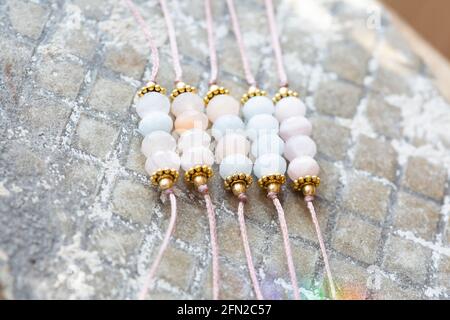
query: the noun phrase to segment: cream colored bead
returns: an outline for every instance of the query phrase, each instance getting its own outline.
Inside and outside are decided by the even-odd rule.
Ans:
[[[187,92],[179,95],[173,100],[171,108],[171,112],[176,116],[178,116],[184,112],[190,110],[194,110],[203,113],[205,108],[203,99],[197,94],[191,92]]]
[[[236,99],[229,95],[219,95],[212,98],[209,102],[207,106],[206,111],[208,117],[210,121],[214,123],[219,117],[226,115],[239,115],[239,103]]]

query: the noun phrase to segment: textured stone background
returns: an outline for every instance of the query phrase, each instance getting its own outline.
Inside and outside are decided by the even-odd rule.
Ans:
[[[119,0],[0,0],[0,297],[25,299],[32,298],[105,298],[124,299],[135,298],[146,270],[159,245],[168,220],[168,206],[149,185],[139,150],[140,137],[136,130],[138,119],[132,106],[134,94],[149,76],[149,53],[138,27]],[[447,299],[450,293],[450,247],[448,171],[450,167],[450,108],[433,85],[433,76],[393,26],[388,15],[376,2],[367,0],[285,0],[276,2],[286,63],[292,86],[300,91],[308,106],[308,115],[314,122],[314,137],[318,143],[323,183],[317,203],[336,281],[346,297],[377,299],[400,298]],[[177,230],[161,266],[152,298],[210,298],[210,264],[208,228],[200,199],[179,184],[180,214]],[[272,207],[255,185],[251,190],[248,211],[248,228],[258,271],[268,298],[288,298],[292,296],[278,227]],[[220,178],[215,177],[212,188],[218,218],[224,298],[253,298],[241,246],[237,220],[233,213],[237,202],[222,190]],[[283,195],[300,284],[305,298],[318,298],[323,285],[323,265],[310,219],[299,196],[287,189]],[[169,1],[177,27],[186,81],[205,92],[208,74],[207,47],[201,0],[191,1]],[[276,88],[276,78],[262,1],[237,1],[245,39],[253,59],[253,67],[262,86],[272,94]],[[215,1],[222,84],[228,86],[238,98],[246,89],[224,1]],[[161,52],[160,82],[170,89],[172,74],[167,35],[157,1],[139,1],[147,19],[153,26]]]

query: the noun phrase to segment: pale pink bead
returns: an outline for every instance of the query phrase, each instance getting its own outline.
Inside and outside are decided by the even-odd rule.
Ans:
[[[194,129],[206,130],[208,127],[208,118],[204,113],[193,110],[189,110],[180,114],[175,120],[175,131],[180,134],[187,130]]]
[[[304,156],[308,156],[312,157],[316,154],[317,150],[316,144],[310,137],[301,135],[290,138],[287,142],[286,141],[284,154],[286,158],[290,161],[298,157]]]
[[[173,151],[158,151],[150,156],[146,161],[145,166],[147,173],[151,175],[158,170],[163,169],[172,169],[179,170],[180,166],[180,158],[178,154]]]
[[[239,103],[236,99],[229,95],[222,94],[214,97],[210,101],[207,106],[206,111],[208,117],[211,122],[215,122],[218,118],[224,115],[239,115]]]
[[[295,180],[301,177],[310,176],[319,176],[320,168],[317,162],[311,157],[307,156],[302,156],[304,157],[299,157],[290,162],[288,169],[288,174],[291,180]]]
[[[206,165],[210,166],[214,164],[214,156],[209,148],[201,147],[196,147],[191,149],[186,150],[181,157],[181,164],[182,168],[186,171],[198,165]]]
[[[225,156],[226,157],[233,154],[241,154],[245,156],[247,155],[250,149],[250,143],[244,135],[238,134],[227,134],[219,140],[216,146],[215,151],[216,160],[219,164]]]
[[[275,109],[275,117],[281,122],[288,118],[296,116],[304,116],[306,111],[306,107],[300,99],[296,97],[287,97],[282,99],[276,104]]]
[[[204,102],[202,98],[198,95],[190,92],[186,92],[178,96],[173,100],[171,108],[171,112],[176,116],[178,116],[182,113],[189,110],[193,110],[201,112],[204,112]]]
[[[285,120],[280,124],[280,129],[279,133],[282,138],[286,141],[290,138],[299,135],[304,135],[309,136],[312,131],[312,126],[311,122],[301,115],[296,117],[292,117]]]

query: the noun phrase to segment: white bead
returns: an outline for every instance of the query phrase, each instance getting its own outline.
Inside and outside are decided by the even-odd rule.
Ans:
[[[296,97],[287,97],[282,99],[276,104],[275,109],[275,115],[277,119],[281,122],[288,118],[296,116],[304,116],[306,111],[306,107],[304,103],[300,99]]]
[[[253,117],[248,121],[247,126],[246,132],[248,137],[253,141],[259,136],[266,134],[278,134],[279,128],[279,124],[276,118],[271,115],[265,114],[261,114]]]
[[[275,108],[273,103],[272,100],[267,97],[263,96],[256,96],[251,98],[244,104],[244,105],[242,109],[243,114],[246,121],[259,114],[267,114],[271,115],[275,112]]]
[[[224,179],[234,174],[242,173],[250,175],[252,170],[252,161],[247,157],[241,154],[236,154],[225,157],[220,164],[219,169],[220,176]]]
[[[291,180],[295,180],[301,177],[310,176],[319,176],[320,168],[317,162],[313,158],[308,156],[303,157],[299,157],[290,162],[288,169],[288,174]]]
[[[295,136],[291,138],[286,142],[284,154],[286,158],[290,161],[298,157],[307,156],[314,157],[317,151],[317,148],[315,143],[310,137],[301,135],[299,136]]]
[[[274,134],[266,134],[258,137],[253,143],[251,149],[252,155],[256,158],[262,155],[271,153],[275,153],[280,155],[283,154],[284,148],[284,143],[282,139],[278,135]]]
[[[280,135],[286,142],[290,138],[299,135],[307,135],[307,136],[311,135],[312,130],[312,126],[311,122],[301,115],[296,117],[292,117],[285,120],[280,124]]]
[[[205,165],[212,166],[214,163],[214,156],[212,152],[209,148],[201,147],[197,147],[184,151],[181,157],[181,164],[182,168],[186,171],[198,165]]]
[[[176,147],[176,140],[168,133],[164,131],[155,131],[145,136],[142,142],[141,147],[142,152],[146,157],[150,157],[154,153],[158,151],[175,151]]]
[[[168,98],[164,95],[158,92],[150,92],[141,97],[138,102],[136,106],[136,111],[141,118],[145,118],[149,114],[153,112],[162,112],[168,115],[170,108],[170,102]]]
[[[219,164],[223,158],[233,154],[238,154],[247,155],[250,149],[250,143],[244,135],[240,134],[227,134],[220,139],[217,144],[215,150],[216,160]]]
[[[145,168],[148,174],[152,175],[154,173],[158,170],[165,169],[172,169],[179,170],[180,166],[180,158],[178,154],[173,151],[158,151],[153,154],[147,159],[145,164]]]
[[[264,154],[256,159],[255,164],[253,169],[254,173],[257,177],[259,179],[264,176],[272,175],[277,174],[285,174],[287,165],[286,161],[283,157],[278,154]]]
[[[213,97],[209,102],[206,111],[208,117],[210,121],[214,123],[216,120],[222,116],[230,114],[233,115],[239,115],[239,102],[233,97],[229,95],[224,94]]]
[[[192,110],[203,112],[204,110],[204,102],[202,98],[197,94],[191,92],[187,92],[181,94],[174,98],[171,109],[172,115],[173,113],[176,117],[185,111]]]
[[[235,115],[225,115],[220,117],[216,120],[212,126],[211,132],[215,139],[218,140],[226,134],[235,133],[245,133],[245,125],[239,116]]]
[[[182,134],[181,135],[178,141],[178,147],[180,151],[184,151],[191,148],[198,147],[209,147],[211,140],[211,138],[209,134],[202,130],[198,129],[193,129],[186,131]]]
[[[141,120],[139,124],[139,130],[141,134],[145,136],[155,131],[162,131],[171,132],[173,127],[173,123],[172,119],[169,115],[162,112],[153,112],[146,115],[146,117]]]

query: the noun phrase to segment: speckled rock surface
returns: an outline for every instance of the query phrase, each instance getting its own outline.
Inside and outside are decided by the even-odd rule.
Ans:
[[[168,222],[168,206],[150,186],[144,171],[133,101],[136,90],[149,78],[149,52],[138,26],[120,1],[106,0],[0,0],[0,298],[39,299],[135,299]],[[317,205],[336,280],[343,298],[392,299],[448,299],[450,294],[450,245],[448,172],[450,167],[450,107],[435,88],[432,74],[393,26],[388,13],[373,1],[328,0],[280,1],[275,2],[291,86],[301,93],[313,122],[323,180]],[[180,184],[177,191],[180,201],[180,216],[174,237],[162,263],[151,298],[172,299],[211,298],[208,224],[199,198]],[[273,207],[255,185],[249,192],[248,229],[255,261],[266,298],[292,298],[279,229]],[[224,298],[254,299],[247,272],[235,211],[236,201],[223,190],[219,176],[213,179],[211,189],[217,212]],[[323,297],[324,280],[323,265],[311,221],[299,196],[286,187],[281,198],[286,210],[296,266],[303,296],[311,299]],[[176,23],[186,81],[205,93],[208,75],[207,47],[202,1],[172,1],[168,1]],[[252,65],[262,86],[273,95],[277,82],[263,7],[259,1],[236,1],[246,43],[252,56]],[[220,57],[222,82],[238,98],[246,88],[224,1],[214,2]],[[155,0],[139,2],[147,20],[152,24],[161,55],[160,82],[170,89],[172,76],[168,40],[161,12]]]

